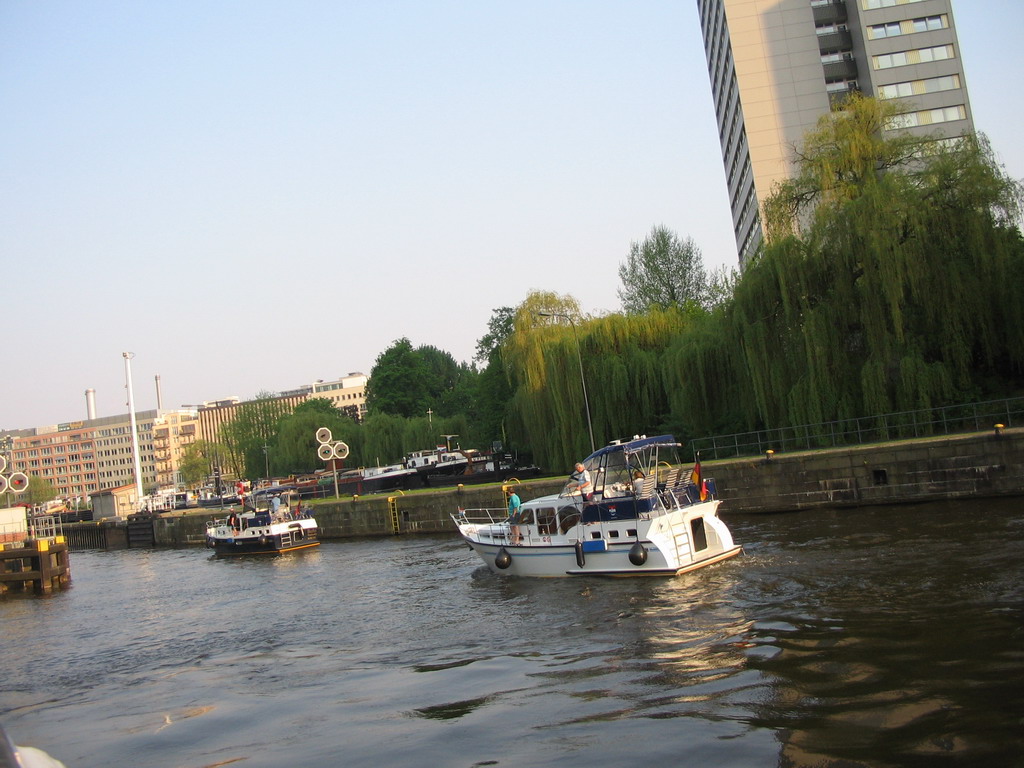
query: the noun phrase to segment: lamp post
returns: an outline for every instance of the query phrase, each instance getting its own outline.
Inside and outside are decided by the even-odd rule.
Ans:
[[[573,330],[579,366],[582,390],[584,398],[588,429],[592,453],[596,450],[586,385],[578,335],[575,323],[570,315],[565,314],[546,312],[537,312],[536,314],[541,317],[558,317],[568,320]]]

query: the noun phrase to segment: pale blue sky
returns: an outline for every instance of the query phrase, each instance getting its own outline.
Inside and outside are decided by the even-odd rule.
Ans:
[[[122,351],[132,351],[136,407],[155,408],[154,374],[161,375],[165,407],[290,388],[371,368],[375,357],[399,337],[437,346],[468,362],[494,308],[518,303],[534,288],[574,295],[588,312],[617,311],[618,265],[656,223],[697,240],[709,268],[737,262],[695,0],[461,2],[447,1],[147,2],[0,0],[0,252],[5,350],[0,429],[39,426],[85,418],[85,388],[97,389],[98,416],[126,413]],[[955,11],[975,119],[1015,177],[1024,176],[1021,101],[1015,91],[1024,4],[1018,0],[958,1]]]

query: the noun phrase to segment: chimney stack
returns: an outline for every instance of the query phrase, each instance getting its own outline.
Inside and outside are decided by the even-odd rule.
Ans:
[[[87,410],[87,419],[92,420],[96,418],[95,395],[95,391],[92,387],[85,390]]]
[[[157,404],[157,411],[162,410],[162,401],[161,382],[161,378],[158,373],[155,377],[156,392]]]

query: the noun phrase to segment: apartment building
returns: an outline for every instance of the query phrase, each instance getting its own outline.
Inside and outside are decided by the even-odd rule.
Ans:
[[[365,393],[368,377],[360,372],[351,372],[347,376],[331,381],[318,380],[312,386],[311,397],[324,398],[331,400],[335,407],[344,411],[357,420],[362,421],[366,414],[366,400]]]
[[[963,135],[974,130],[950,0],[697,0],[717,120],[740,266],[747,264],[761,243],[760,208],[775,183],[789,177],[794,171],[795,152],[807,131],[849,93],[856,90],[877,98],[898,100],[902,115],[889,129],[948,137]]]
[[[192,409],[162,412],[154,419],[153,430],[153,446],[156,475],[156,482],[159,488],[168,489],[177,488],[181,481],[178,468],[187,447],[198,439],[199,429],[198,411]]]
[[[44,478],[50,482],[61,497],[82,499],[100,491],[134,484],[134,463],[129,414],[3,432],[0,436],[0,446],[9,462],[10,470]],[[237,396],[177,410],[151,410],[136,413],[143,492],[177,487],[180,482],[178,468],[187,446],[199,439],[218,443],[222,426],[235,417],[238,408],[245,404]],[[275,396],[289,411],[310,397],[324,397],[359,420],[366,414],[365,393],[367,377],[359,372],[347,376],[331,381],[321,380]]]
[[[130,418],[128,414],[9,432],[9,462],[16,471],[48,480],[60,496],[71,498],[84,497],[101,490],[134,483],[134,468]],[[153,426],[159,412],[154,410],[136,413],[143,487],[149,489],[156,485],[157,475],[154,459]]]

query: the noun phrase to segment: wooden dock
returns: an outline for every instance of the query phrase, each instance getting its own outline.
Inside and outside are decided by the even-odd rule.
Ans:
[[[70,580],[70,569],[68,547],[62,535],[51,538],[30,539],[18,544],[6,544],[0,551],[0,594],[32,591],[36,594],[48,594],[67,585]]]

